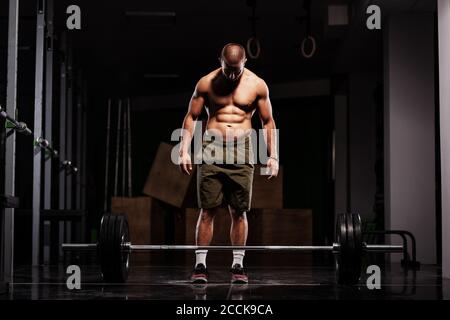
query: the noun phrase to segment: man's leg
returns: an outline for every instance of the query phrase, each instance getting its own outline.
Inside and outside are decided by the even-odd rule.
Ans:
[[[214,217],[217,211],[217,209],[221,204],[223,199],[222,184],[219,178],[216,166],[212,165],[203,164],[198,166],[197,173],[197,180],[198,202],[201,209],[199,215],[197,222],[195,235],[196,245],[205,246],[209,246],[213,235],[213,227]],[[192,283],[206,283],[208,280],[208,271],[206,267],[206,260],[207,250],[197,250],[195,267],[191,279]]]
[[[246,245],[247,236],[248,232],[248,224],[246,215],[245,211],[236,210],[229,205],[229,209],[231,218],[231,223],[230,236],[232,245],[241,246]],[[248,277],[243,266],[243,259],[245,254],[245,250],[233,250],[233,262],[231,268],[232,280],[231,278],[232,283],[241,284],[248,283]]]
[[[212,241],[213,231],[214,217],[217,211],[217,207],[212,209],[201,209],[199,213],[199,217],[197,222],[196,231],[195,238],[196,236],[196,245],[203,246],[210,245],[211,239]],[[191,279],[192,283],[208,283],[208,271],[206,267],[206,260],[207,250],[196,250],[196,261],[193,273],[192,272]]]
[[[201,246],[209,246],[213,237],[214,217],[217,211],[217,208],[210,209],[201,209],[199,215],[196,227],[196,232],[195,236],[196,240],[196,245]],[[201,263],[206,267],[206,260],[207,250],[196,250],[196,266]]]
[[[247,219],[246,212],[237,210],[229,206],[229,210],[231,218],[231,225],[230,234],[231,244],[238,246],[245,246],[246,244],[248,232],[248,224]],[[233,259],[232,268],[236,264],[243,266],[243,259],[245,254],[245,250],[233,250]]]

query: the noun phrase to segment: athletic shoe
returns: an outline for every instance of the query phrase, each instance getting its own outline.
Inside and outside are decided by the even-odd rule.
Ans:
[[[230,271],[232,275],[231,280],[232,283],[235,284],[244,284],[248,283],[248,278],[247,274],[242,266],[238,264],[234,264]]]
[[[200,262],[194,269],[191,276],[191,283],[201,284],[202,283],[207,283],[208,281],[208,271],[206,267],[202,264]]]

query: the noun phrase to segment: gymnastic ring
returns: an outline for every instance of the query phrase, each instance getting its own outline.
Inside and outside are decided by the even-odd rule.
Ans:
[[[252,37],[248,39],[246,46],[249,57],[253,59],[257,59],[259,57],[261,49],[260,42],[257,37]],[[251,46],[253,42],[256,46],[256,51],[254,54],[252,51]]]
[[[308,36],[304,38],[301,45],[301,49],[302,55],[306,58],[311,58],[314,54],[316,50],[316,43],[315,39],[311,36]],[[310,40],[312,45],[312,48],[310,53],[308,54],[306,54],[305,49],[305,47],[307,40]]]

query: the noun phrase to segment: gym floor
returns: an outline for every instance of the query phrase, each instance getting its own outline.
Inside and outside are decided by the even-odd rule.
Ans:
[[[359,285],[350,287],[336,285],[334,271],[332,267],[252,267],[248,270],[250,279],[248,285],[230,285],[228,269],[224,267],[210,267],[210,282],[206,285],[192,285],[188,280],[191,271],[190,267],[158,266],[132,266],[127,284],[103,284],[98,267],[90,266],[81,266],[83,273],[81,289],[69,290],[66,285],[66,277],[65,268],[61,265],[33,267],[18,267],[15,271],[15,282],[12,286],[9,294],[0,296],[2,300],[9,299],[26,300],[30,299],[45,300],[93,300],[97,299],[126,300],[231,300],[306,300],[329,299],[372,300],[376,299],[391,300],[441,300],[450,298],[450,279],[442,279],[440,267],[424,264],[419,271],[405,271],[397,264],[392,264],[383,271],[381,289],[369,290],[365,284],[367,278],[362,278]]]

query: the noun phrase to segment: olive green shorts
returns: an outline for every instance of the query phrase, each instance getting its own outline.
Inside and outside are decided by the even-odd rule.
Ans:
[[[220,142],[220,146],[215,142],[203,142],[203,163],[198,165],[197,172],[197,187],[199,207],[204,209],[208,209],[220,206],[224,201],[233,208],[238,211],[249,211],[251,203],[254,166],[252,161],[248,161],[253,157],[252,147],[250,138],[245,138],[245,146],[239,143],[234,143],[233,149],[227,144]],[[215,145],[215,155],[211,156],[207,149],[210,145]],[[237,161],[238,154],[243,155],[244,161]],[[234,160],[234,164],[227,161],[227,154],[232,156],[228,160]],[[224,161],[211,161],[221,159]]]

